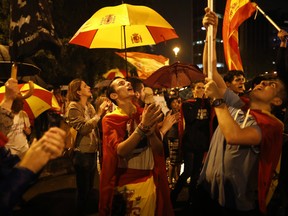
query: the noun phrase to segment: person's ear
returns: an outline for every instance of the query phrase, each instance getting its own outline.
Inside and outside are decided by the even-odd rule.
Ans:
[[[110,96],[111,99],[116,100],[118,98],[118,94],[116,93],[111,93]]]
[[[280,97],[276,97],[272,100],[272,104],[275,106],[280,106],[283,102],[283,101]]]

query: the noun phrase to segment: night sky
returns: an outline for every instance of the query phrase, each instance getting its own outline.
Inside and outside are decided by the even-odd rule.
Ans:
[[[161,15],[173,26],[180,38],[169,41],[167,41],[166,44],[160,44],[156,46],[156,51],[160,52],[167,57],[169,57],[171,61],[175,60],[174,54],[172,50],[175,45],[179,46],[183,49],[179,53],[177,60],[181,60],[185,62],[192,63],[192,61],[187,50],[187,46],[190,46],[190,39],[188,35],[189,30],[190,26],[188,21],[190,12],[189,5],[191,5],[190,1],[196,2],[199,1],[204,1],[202,0],[180,0],[176,1],[166,0],[157,0],[153,2],[153,9],[157,11]],[[288,13],[287,0],[255,0],[259,7],[273,20],[275,15],[282,16],[281,22],[285,22],[284,21],[283,15],[288,23]],[[219,8],[223,7],[223,11],[215,11],[223,15],[226,2],[225,0],[219,1],[214,0],[217,4],[221,4],[223,1],[223,5]],[[261,16],[260,11],[258,16]],[[204,7],[203,9],[203,16],[204,14]]]

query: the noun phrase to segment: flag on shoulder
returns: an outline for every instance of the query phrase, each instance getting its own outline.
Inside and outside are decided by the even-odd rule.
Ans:
[[[11,59],[17,61],[30,56],[37,52],[39,50],[45,48],[55,51],[60,47],[61,43],[57,37],[55,31],[54,26],[52,21],[52,17],[49,9],[49,5],[47,0],[30,1],[25,1],[11,0],[11,6],[10,35],[10,51]]]
[[[228,70],[243,70],[242,62],[238,42],[239,42],[238,35],[238,27],[254,13],[256,9],[256,3],[253,3],[248,0],[227,0],[226,5],[224,16],[222,33],[224,50],[225,58]]]

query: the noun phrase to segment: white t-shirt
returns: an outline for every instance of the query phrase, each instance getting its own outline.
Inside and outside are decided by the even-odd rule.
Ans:
[[[27,113],[24,111],[20,111],[17,115],[16,113],[13,120],[13,124],[10,131],[7,136],[8,138],[8,142],[5,146],[10,149],[11,153],[14,154],[18,155],[20,157],[28,150],[29,146],[28,142],[27,137],[23,130],[26,127],[30,127],[30,122]]]

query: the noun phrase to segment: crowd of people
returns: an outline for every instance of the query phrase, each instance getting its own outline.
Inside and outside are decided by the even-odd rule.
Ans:
[[[168,93],[164,96],[169,111],[165,113],[153,99],[153,90],[145,87],[141,79],[134,77],[125,78],[115,77],[96,97],[85,81],[77,78],[69,83],[66,98],[67,102],[59,95],[63,115],[68,123],[76,132],[76,136],[72,161],[75,172],[77,191],[75,199],[76,215],[86,215],[85,211],[93,187],[96,169],[100,174],[99,195],[99,215],[173,215],[179,193],[188,184],[188,192],[187,208],[195,215],[247,215],[256,216],[271,214],[269,205],[276,191],[281,198],[280,205],[288,212],[287,163],[288,118],[286,86],[288,82],[287,32],[283,30],[279,31],[278,36],[281,42],[277,58],[277,75],[273,74],[255,77],[249,89],[245,89],[246,78],[244,71],[228,71],[223,78],[217,71],[216,39],[218,22],[217,14],[206,7],[203,22],[203,27],[213,26],[214,40],[213,39],[212,79],[196,80],[190,86],[192,94],[191,99],[183,99],[177,94],[172,95]],[[27,189],[36,182],[41,172],[49,161],[62,156],[65,146],[65,132],[57,125],[50,125],[45,132],[29,142],[27,138],[31,133],[31,126],[27,115],[23,109],[23,100],[19,96],[18,81],[10,77],[5,84],[5,96],[0,106],[0,215],[12,215],[13,209]],[[203,73],[207,76],[207,43],[203,51]],[[184,168],[181,173],[182,163]]]

